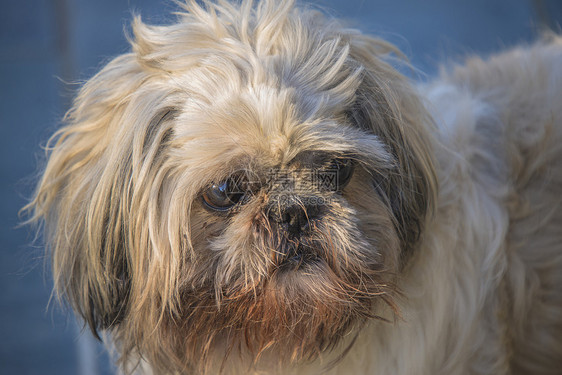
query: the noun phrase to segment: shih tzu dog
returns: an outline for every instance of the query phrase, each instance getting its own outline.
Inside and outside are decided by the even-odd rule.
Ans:
[[[340,22],[289,1],[264,0],[256,4],[186,0],[175,24],[151,27],[135,18],[130,39],[132,51],[114,59],[82,87],[65,119],[66,125],[53,136],[48,148],[48,161],[31,204],[32,221],[42,222],[51,257],[55,289],[98,336],[101,332],[115,349],[122,372],[164,374],[428,374],[562,374],[562,39],[555,37],[484,60],[475,58],[444,73],[435,83],[415,86],[394,69],[401,55],[391,44],[344,27]]]

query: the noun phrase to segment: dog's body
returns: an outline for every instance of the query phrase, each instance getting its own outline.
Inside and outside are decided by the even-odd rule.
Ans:
[[[36,220],[44,219],[57,288],[94,330],[108,330],[118,350],[123,370],[160,373],[206,372],[244,373],[425,374],[559,374],[562,368],[562,43],[558,38],[486,60],[474,59],[431,84],[415,89],[386,62],[394,47],[346,28],[313,12],[295,10],[290,2],[281,5],[265,0],[254,10],[247,0],[239,6],[207,4],[207,11],[192,2],[176,25],[149,28],[136,20],[132,53],[116,58],[84,86],[68,117],[69,125],[58,132],[44,176],[32,205]],[[320,186],[318,180],[331,174],[336,177],[336,185]]]

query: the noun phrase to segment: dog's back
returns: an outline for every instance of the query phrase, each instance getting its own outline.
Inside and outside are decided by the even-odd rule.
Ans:
[[[562,38],[553,39],[529,48],[519,48],[484,61],[479,58],[470,59],[464,66],[455,69],[429,91],[434,97],[434,104],[444,111],[436,114],[436,121],[441,124],[441,133],[449,147],[462,154],[469,162],[471,176],[486,194],[505,204],[506,209],[495,213],[494,220],[506,221],[505,233],[493,233],[499,241],[504,236],[504,252],[490,255],[489,264],[500,264],[497,273],[499,291],[493,302],[501,327],[495,327],[506,347],[509,365],[513,374],[561,374],[562,368],[562,112]],[[471,129],[461,129],[464,116],[473,116]],[[447,108],[446,103],[452,100],[456,102]]]

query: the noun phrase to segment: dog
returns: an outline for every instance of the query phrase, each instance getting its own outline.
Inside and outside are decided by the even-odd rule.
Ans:
[[[175,24],[149,27],[136,17],[132,24],[131,51],[112,60],[81,88],[61,127],[49,141],[46,166],[29,206],[30,221],[42,223],[51,258],[55,293],[67,302],[97,336],[115,348],[120,369],[125,373],[182,374],[212,373],[237,374],[561,374],[562,362],[562,39],[556,36],[485,59],[474,57],[445,71],[432,83],[414,84],[395,69],[403,55],[389,43],[345,27],[340,21],[287,1],[186,1]]]

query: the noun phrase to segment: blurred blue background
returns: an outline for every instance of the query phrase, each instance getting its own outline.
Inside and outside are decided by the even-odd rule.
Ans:
[[[106,61],[128,49],[122,30],[128,27],[132,10],[139,12],[147,23],[164,23],[174,18],[168,16],[175,8],[171,1],[160,0],[0,0],[0,291],[0,374],[110,374],[112,369],[107,355],[88,333],[80,336],[80,328],[72,316],[52,302],[48,308],[51,282],[41,246],[32,246],[33,235],[28,228],[19,228],[18,212],[31,194],[34,178],[39,168],[42,154],[40,146],[57,127],[77,87],[67,83],[90,78]],[[426,79],[434,75],[440,62],[460,60],[469,53],[488,54],[501,49],[536,39],[543,26],[559,31],[562,20],[562,0],[482,0],[460,1],[436,0],[315,0],[314,3],[335,15],[351,20],[355,26],[369,33],[377,34],[399,46],[423,74],[416,74],[415,79]]]

